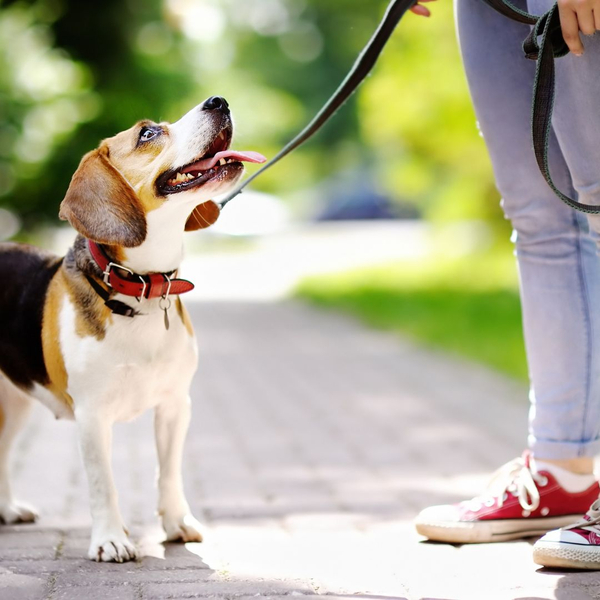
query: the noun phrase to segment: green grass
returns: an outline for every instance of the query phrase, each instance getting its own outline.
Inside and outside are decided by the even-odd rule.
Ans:
[[[302,282],[297,291],[298,296],[322,306],[341,310],[354,315],[374,327],[403,334],[430,346],[483,363],[518,379],[526,379],[527,374],[521,324],[521,314],[513,256],[507,251],[460,258],[430,258],[426,260],[392,264],[335,275],[313,277]]]

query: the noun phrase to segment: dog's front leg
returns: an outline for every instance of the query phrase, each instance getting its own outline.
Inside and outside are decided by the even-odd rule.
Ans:
[[[159,491],[159,505],[158,512],[162,519],[162,523],[169,541],[180,540],[186,542],[202,542],[199,523],[192,515],[184,493],[181,468],[183,447],[190,419],[190,401],[189,397],[166,399],[155,408],[155,431],[159,463],[158,487]]]
[[[88,481],[90,504],[92,519],[92,536],[88,555],[91,560],[110,562],[125,562],[136,558],[136,551],[124,528],[117,501],[117,494],[113,479],[111,464],[112,422],[104,415],[90,414],[84,410],[76,410],[76,419],[81,450]]]

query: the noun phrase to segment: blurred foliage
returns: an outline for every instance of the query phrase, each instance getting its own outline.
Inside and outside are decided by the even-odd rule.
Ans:
[[[387,4],[384,0],[120,0],[82,2],[78,0],[5,0],[0,6],[0,204],[16,211],[30,224],[54,217],[79,158],[104,138],[126,128],[138,119],[174,120],[210,94],[223,95],[230,101],[238,124],[236,145],[272,155],[310,119],[339,83],[376,26]],[[407,15],[375,71],[360,91],[316,139],[259,179],[255,187],[303,202],[311,195],[300,193],[340,171],[373,173],[382,190],[396,201],[417,203],[427,217],[443,219],[485,218],[500,223],[500,213],[482,140],[478,137],[455,42],[450,2],[434,5],[431,20]]]
[[[509,252],[496,250],[461,257],[441,258],[438,250],[428,258],[363,269],[335,275],[319,276],[308,279],[299,286],[298,295],[322,306],[343,310],[360,318],[374,327],[406,335],[429,346],[442,349],[484,364],[521,380],[527,380],[527,370],[521,324],[521,312],[513,258]]]

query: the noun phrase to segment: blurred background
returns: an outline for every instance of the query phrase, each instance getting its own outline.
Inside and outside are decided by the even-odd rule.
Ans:
[[[421,343],[474,359],[515,377],[526,378],[516,278],[509,228],[501,213],[484,144],[479,135],[460,64],[450,2],[443,0],[432,6],[432,19],[406,15],[371,77],[319,135],[256,181],[251,190],[229,204],[215,228],[189,236],[186,275],[203,283],[195,290],[196,299],[269,301],[291,296],[355,315],[375,327],[408,335]],[[211,94],[227,97],[236,120],[236,148],[257,150],[270,157],[307,122],[336,88],[380,20],[387,2],[371,0],[107,0],[100,3],[70,0],[21,0],[0,2],[0,237],[45,245],[63,251],[72,238],[72,230],[57,221],[58,206],[82,155],[106,138],[144,118],[172,121]]]

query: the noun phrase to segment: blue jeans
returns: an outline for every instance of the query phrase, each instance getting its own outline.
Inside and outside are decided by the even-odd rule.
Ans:
[[[456,0],[457,24],[462,56],[476,113],[491,159],[505,214],[513,226],[519,272],[525,341],[531,380],[529,446],[539,458],[564,459],[596,455],[600,449],[600,261],[597,250],[600,228],[600,217],[587,217],[563,205],[550,189],[540,174],[533,154],[530,130],[531,97],[535,64],[523,56],[521,45],[529,30],[528,26],[511,21],[477,0]],[[582,202],[600,204],[600,36],[584,39],[585,52],[582,57],[568,56],[557,60],[557,90],[550,155],[551,170],[558,188]],[[535,14],[541,14],[551,6],[549,0],[516,0],[515,4]]]

